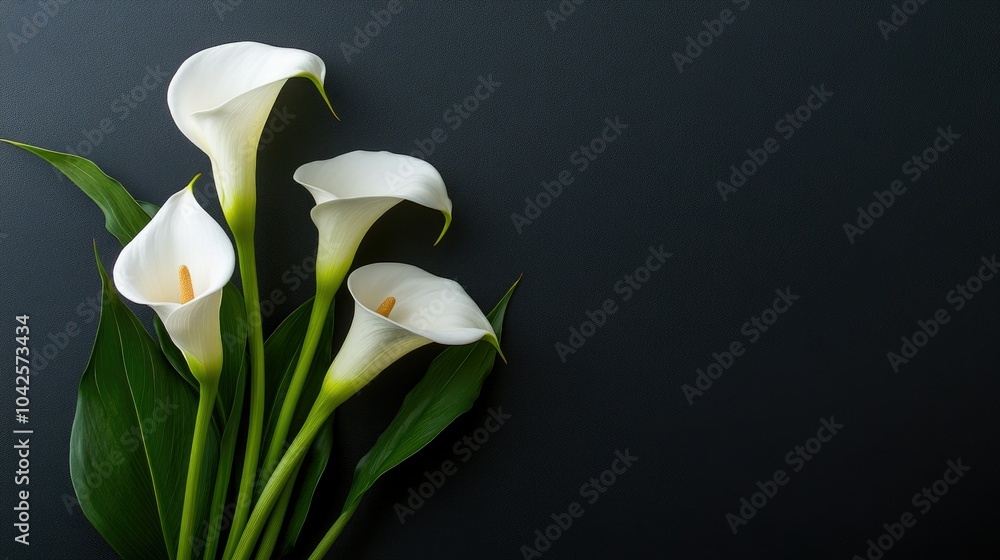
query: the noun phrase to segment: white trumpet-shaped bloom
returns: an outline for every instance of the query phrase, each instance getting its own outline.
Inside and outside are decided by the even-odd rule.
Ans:
[[[170,197],[147,225],[125,246],[114,267],[113,276],[118,291],[128,300],[151,307],[161,319],[172,341],[184,354],[195,375],[217,376],[221,370],[223,355],[220,326],[220,308],[223,289],[232,277],[235,265],[235,255],[231,241],[220,226],[196,201],[192,191],[192,185]],[[186,266],[189,283],[179,277],[179,269]]]
[[[408,352],[432,342],[448,345],[463,345],[485,339],[498,348],[498,340],[489,321],[476,304],[458,283],[431,274],[415,266],[397,263],[377,263],[358,268],[348,277],[348,287],[356,303],[353,322],[341,349],[331,365],[324,380],[324,393],[338,401],[345,399],[369,382],[386,367]],[[388,298],[395,302],[386,306]]]
[[[338,285],[349,268],[362,239],[375,221],[388,210],[404,199],[441,212],[445,215],[445,223],[438,242],[451,223],[452,204],[441,176],[431,164],[417,158],[386,152],[354,151],[330,159],[307,163],[296,170],[294,178],[312,194],[316,203],[310,214],[319,232],[317,269],[320,281]]]
[[[198,52],[181,64],[169,85],[167,99],[170,111],[179,129],[196,145],[210,157],[221,204],[232,227],[234,220],[251,220],[246,225],[252,224],[252,211],[256,203],[255,180],[256,158],[259,140],[278,93],[289,78],[306,77],[316,85],[325,101],[330,105],[323,88],[325,65],[318,56],[303,50],[276,47],[254,42],[237,42],[217,46]]]

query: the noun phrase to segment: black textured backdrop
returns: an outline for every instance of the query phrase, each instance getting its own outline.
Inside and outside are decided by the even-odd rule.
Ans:
[[[263,295],[278,288],[286,299],[266,321],[268,330],[311,293],[312,279],[295,288],[287,274],[316,250],[310,196],[290,178],[297,165],[359,148],[411,153],[439,131],[428,159],[441,171],[455,205],[455,224],[439,247],[432,247],[441,216],[409,204],[393,209],[369,233],[355,263],[403,260],[456,279],[487,310],[521,272],[525,276],[508,312],[503,343],[510,363],[496,367],[475,407],[426,449],[375,485],[334,550],[333,558],[531,558],[585,558],[865,558],[871,541],[892,549],[869,558],[987,558],[997,554],[997,409],[1000,282],[984,264],[1000,251],[997,229],[998,21],[1000,5],[992,1],[765,2],[760,0],[684,2],[402,2],[385,24],[387,2],[0,2],[0,137],[86,154],[140,198],[159,203],[210,166],[174,126],[165,102],[166,83],[180,63],[197,50],[228,41],[253,40],[314,51],[327,63],[326,90],[343,121],[335,122],[307,81],[291,81],[277,100],[273,134],[260,155],[258,246]],[[0,144],[0,249],[3,257],[1,354],[13,355],[13,314],[29,313],[38,353],[51,341],[64,341],[32,383],[31,546],[13,544],[13,370],[0,375],[2,556],[20,560],[102,559],[115,557],[77,508],[69,506],[68,445],[78,382],[96,329],[86,302],[100,290],[91,249],[93,238],[109,267],[120,250],[91,202],[38,158]],[[429,347],[392,368],[339,411],[337,477],[324,482],[305,542],[314,543],[339,511],[353,466],[376,438],[436,350]],[[401,525],[395,510],[447,458],[459,462],[458,471]],[[487,423],[491,408],[511,417],[474,452],[462,442]],[[639,457],[600,493],[588,481],[615,464],[616,451]],[[719,186],[753,154],[764,163],[733,192]],[[496,82],[464,117],[445,112],[476,92],[480,79]],[[916,335],[916,354],[894,368],[889,359],[922,327],[934,336]],[[566,530],[548,528],[574,501],[584,513]],[[342,293],[336,315],[342,338],[352,311]],[[583,323],[608,301],[614,311],[598,328]],[[562,172],[566,184],[553,200],[541,193]],[[367,27],[373,38],[345,51]],[[592,161],[576,151],[593,143]],[[939,308],[947,324],[930,325]],[[788,309],[775,290],[790,291]]]

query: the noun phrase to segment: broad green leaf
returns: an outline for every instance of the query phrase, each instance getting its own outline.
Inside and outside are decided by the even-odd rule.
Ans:
[[[316,489],[328,465],[334,444],[335,435],[333,427],[334,420],[332,416],[317,435],[304,460],[293,491],[285,522],[276,551],[275,557],[279,558],[291,552],[300,534],[308,515]]]
[[[358,463],[350,492],[344,506],[344,511],[352,510],[367,490],[386,472],[401,463],[424,447],[438,435],[457,417],[471,408],[480,391],[483,382],[493,367],[497,352],[493,345],[484,340],[468,345],[448,348],[433,361],[424,377],[406,397],[397,415],[372,448]],[[506,307],[519,279],[508,291],[488,316],[499,341]]]
[[[283,321],[265,342],[266,369],[270,381],[265,393],[269,406],[264,432],[264,442],[269,443],[272,437],[279,413],[295,368],[308,325],[314,300],[310,298]],[[333,358],[333,306],[331,305],[320,339],[289,430],[289,441],[298,433],[321,387],[323,378]],[[296,489],[287,515],[292,519],[306,518],[316,486],[325,469],[332,451],[333,443],[331,420],[329,437],[324,437],[326,427],[313,442],[308,453],[311,458],[305,463],[300,472]],[[287,523],[281,538],[281,547],[293,546],[301,529],[301,523]],[[266,454],[267,443],[262,448]]]
[[[99,259],[98,266],[103,285],[101,317],[92,354],[80,382],[77,406],[70,442],[70,474],[82,511],[112,547],[126,560],[171,559],[175,556],[198,399],[194,390],[175,373],[143,326],[117,295]],[[210,430],[203,466],[203,480],[213,480],[219,434]],[[200,526],[207,512],[209,492],[205,492],[199,505],[196,526]]]
[[[99,167],[89,160],[75,155],[57,152],[9,140],[1,140],[36,155],[54,166],[74,183],[98,205],[105,214],[106,227],[124,246],[150,221],[150,216],[122,186],[119,182],[106,175]]]

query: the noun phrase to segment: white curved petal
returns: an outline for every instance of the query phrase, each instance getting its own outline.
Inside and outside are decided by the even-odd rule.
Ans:
[[[349,389],[348,395],[366,384],[387,366],[406,353],[431,342],[449,345],[463,345],[486,339],[496,346],[497,338],[488,319],[458,283],[435,276],[415,266],[398,263],[380,263],[360,267],[348,277],[348,287],[355,300],[355,315],[350,331],[325,380],[329,391]],[[375,310],[390,295],[397,300],[388,318],[380,315]]]
[[[200,298],[179,306],[162,321],[172,341],[188,358],[189,364],[192,357],[200,362],[202,371],[209,372],[221,371],[223,360],[223,349],[221,336],[220,313],[222,290],[218,290]]]
[[[430,343],[431,340],[401,328],[378,315],[369,313],[361,305],[356,303],[354,318],[348,334],[324,381],[326,391],[340,395],[344,399],[359,390],[373,379],[383,370],[404,355],[415,349]]]
[[[212,156],[213,146],[202,134],[201,118],[204,112],[225,110],[226,105],[259,88],[264,88],[269,94],[253,98],[254,103],[267,106],[241,105],[240,109],[263,113],[265,119],[278,92],[271,96],[269,90],[279,90],[287,79],[298,76],[307,77],[316,83],[323,95],[322,84],[325,78],[325,65],[318,56],[303,50],[277,47],[254,42],[235,42],[208,48],[189,57],[178,69],[168,86],[167,99],[170,111],[181,131],[205,152]]]
[[[317,205],[310,214],[320,233],[320,261],[336,266],[345,263],[349,265],[360,242],[371,225],[386,211],[400,201],[407,200],[442,212],[445,216],[445,224],[438,240],[443,236],[451,221],[452,206],[443,179],[432,165],[417,158],[385,152],[354,151],[331,159],[312,162],[299,167],[293,177],[314,196]]]
[[[376,220],[389,209],[399,203],[400,199],[385,197],[366,197],[352,199],[332,200],[315,206],[310,213],[319,233],[317,257],[317,273],[322,281],[329,285],[339,285],[350,266],[357,250],[366,233]]]
[[[124,248],[115,265],[113,273],[115,285],[122,296],[136,303],[150,306],[160,317],[175,344],[183,351],[207,366],[221,366],[222,352],[219,325],[219,307],[221,303],[221,292],[232,276],[235,266],[235,254],[231,243],[225,232],[197,202],[190,186],[170,197],[149,223]],[[180,304],[180,286],[177,269],[182,265],[187,266],[191,274],[194,299],[184,304]]]
[[[315,83],[325,101],[330,105],[322,86],[325,76],[325,65],[318,56],[303,50],[277,47],[253,42],[236,42],[217,46],[199,52],[187,59],[176,72],[168,87],[167,98],[169,109],[177,125],[184,134],[210,157],[222,207],[229,220],[232,212],[244,209],[247,214],[255,202],[255,181],[256,154],[260,137],[275,100],[287,79],[294,77],[306,77]]]
[[[348,287],[357,304],[362,306],[366,312],[406,330],[435,342],[450,345],[459,345],[471,343],[486,337],[495,337],[491,324],[473,300],[457,282],[436,276],[415,266],[399,263],[377,263],[358,268],[348,278]],[[375,311],[385,298],[390,296],[395,297],[396,303],[389,318],[381,317]]]
[[[305,186],[315,198],[317,204],[330,200],[371,196],[388,196],[408,200],[450,214],[452,207],[443,180],[437,170],[430,164],[418,158],[384,151],[375,152],[358,150],[329,159],[303,164],[295,172],[294,179]]]

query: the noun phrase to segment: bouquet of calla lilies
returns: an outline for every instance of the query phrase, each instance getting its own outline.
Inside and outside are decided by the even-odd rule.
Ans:
[[[325,65],[317,55],[300,50],[241,41],[194,53],[177,71],[166,94],[170,112],[183,134],[209,157],[220,204],[232,238],[198,203],[193,190],[198,177],[159,206],[135,200],[122,186],[85,158],[7,141],[48,161],[77,185],[104,211],[107,229],[124,245],[110,279],[97,258],[103,289],[102,312],[90,361],[81,379],[70,453],[71,477],[81,509],[110,545],[126,560],[265,559],[290,554],[306,558],[298,540],[316,489],[332,456],[334,411],[402,355],[432,342],[448,346],[402,403],[397,416],[355,469],[353,483],[340,514],[307,558],[323,558],[367,491],[381,475],[421,449],[473,403],[498,354],[502,322],[513,285],[493,311],[485,315],[459,284],[403,263],[367,264],[350,272],[354,256],[368,229],[388,210],[404,199],[444,213],[442,238],[452,219],[452,204],[440,174],[426,161],[393,153],[357,151],[302,165],[293,176],[316,200],[310,215],[318,230],[315,296],[286,318],[266,340],[262,328],[255,250],[256,159],[260,137],[277,95],[288,79],[303,76],[313,82],[329,107],[323,88]],[[355,303],[352,325],[337,353],[332,347],[332,304],[344,280]],[[120,297],[153,309],[155,340]],[[238,265],[243,293],[230,283]],[[325,509],[316,515],[332,520],[336,514]]]

